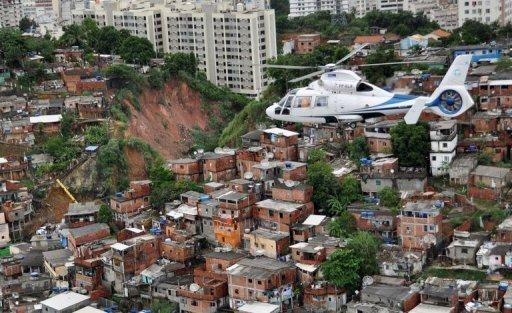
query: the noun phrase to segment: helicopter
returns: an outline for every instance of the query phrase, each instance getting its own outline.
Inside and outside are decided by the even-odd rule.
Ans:
[[[310,83],[307,87],[292,89],[279,101],[266,109],[267,116],[272,119],[287,122],[319,124],[332,123],[345,124],[352,128],[356,128],[356,123],[370,118],[405,113],[404,119],[407,124],[417,124],[422,111],[428,111],[447,119],[456,117],[462,114],[474,105],[474,101],[464,86],[465,81],[471,62],[471,55],[461,55],[456,57],[436,90],[429,96],[406,95],[389,92],[365,81],[353,71],[341,68],[342,63],[364,48],[364,44],[334,64],[323,66],[321,70],[289,81],[296,82],[320,75],[320,78]],[[396,64],[419,63],[429,63],[428,62],[397,62],[374,64],[369,64],[365,66],[379,66]],[[266,65],[266,67],[294,69],[303,69],[311,67],[294,66]]]

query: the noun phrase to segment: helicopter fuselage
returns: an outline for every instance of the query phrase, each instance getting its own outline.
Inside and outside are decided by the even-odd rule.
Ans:
[[[420,97],[425,101],[429,97],[421,97],[409,95],[400,95],[391,93],[371,84],[364,82],[352,71],[339,70],[323,74],[321,78],[313,82],[307,87],[292,90],[278,102],[267,108],[266,113],[272,119],[290,122],[313,123],[334,123],[360,121],[370,118],[379,116],[406,113]]]

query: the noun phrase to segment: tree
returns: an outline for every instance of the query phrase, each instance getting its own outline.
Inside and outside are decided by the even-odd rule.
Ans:
[[[105,204],[101,204],[100,207],[98,214],[98,221],[102,223],[109,223],[112,221],[113,215],[112,211],[109,206]]]
[[[340,213],[346,209],[348,205],[354,202],[361,200],[362,196],[360,183],[354,176],[350,175],[343,179],[341,184],[340,191],[337,195],[330,197],[327,202],[329,206],[330,212],[332,214]]]
[[[358,274],[362,277],[362,276],[371,275],[378,273],[378,265],[376,256],[379,250],[380,245],[378,241],[374,236],[367,232],[359,231],[353,235],[347,244],[347,248],[353,250],[356,256],[361,260],[360,267],[358,270]]]
[[[397,157],[401,166],[411,167],[422,166],[426,166],[428,162],[428,156],[430,148],[429,127],[425,122],[420,122],[415,125],[409,125],[404,122],[400,122],[399,124],[390,129],[393,154]]]
[[[164,76],[161,70],[156,68],[152,68],[149,72],[148,78],[148,82],[151,88],[156,89],[162,89],[164,85]]]
[[[73,133],[72,130],[74,126],[76,119],[73,113],[66,113],[62,115],[62,118],[60,122],[60,132],[63,138],[67,139],[71,137]]]
[[[119,48],[118,52],[125,61],[131,63],[144,65],[149,64],[150,59],[155,56],[152,43],[145,38],[131,36],[124,40]]]
[[[332,220],[327,224],[327,229],[330,236],[341,238],[347,237],[357,231],[357,223],[355,217],[349,212],[345,210],[340,213],[339,216]]]
[[[326,152],[322,149],[314,149],[310,151],[308,156],[307,163],[310,165],[320,161],[324,161],[325,163],[326,157]]]
[[[506,72],[511,70],[512,68],[512,59],[509,57],[503,57],[498,60],[496,68],[496,71],[501,72]]]
[[[367,145],[366,138],[363,136],[358,136],[360,137],[355,137],[347,146],[349,158],[358,165],[360,164],[360,159],[368,156],[369,154],[369,150]]]
[[[152,188],[150,196],[150,202],[154,208],[163,208],[164,204],[177,198],[182,192],[191,191],[203,192],[202,188],[194,182],[187,180],[175,180],[173,173],[160,163],[151,168],[150,171],[149,176],[152,182]]]
[[[178,53],[170,54],[166,55],[165,59],[165,63],[163,67],[163,71],[169,76],[167,77],[172,77],[176,75],[181,71],[183,71],[193,76],[197,73],[197,61],[193,53],[184,53],[180,52]]]
[[[37,27],[37,23],[33,20],[28,18],[29,17],[24,17],[20,20],[19,24],[19,28],[22,32],[26,32]]]
[[[318,212],[329,212],[328,199],[339,194],[341,188],[339,182],[332,172],[331,166],[325,162],[319,161],[315,163],[308,166],[308,183],[313,186],[314,190],[313,197],[313,201]]]
[[[112,54],[116,53],[116,49],[122,44],[122,41],[129,37],[122,37],[122,33],[112,26],[107,26],[99,29],[97,37],[97,45],[96,43],[98,53],[108,54]]]
[[[475,20],[467,20],[460,28],[454,31],[454,38],[460,43],[468,45],[479,44],[490,42],[495,36],[494,32],[491,26],[487,24],[484,24]]]
[[[381,205],[386,206],[384,207],[392,208],[397,207],[400,203],[400,198],[399,193],[397,190],[390,187],[386,186],[378,192],[378,197]]]
[[[384,84],[386,78],[392,77],[394,73],[399,67],[392,65],[387,65],[383,66],[364,67],[363,72],[368,81],[375,84]],[[375,52],[369,55],[366,59],[366,64],[385,63],[398,61],[395,54],[393,49],[386,49],[385,47],[381,47]]]
[[[327,281],[340,288],[345,288],[349,290],[355,290],[359,286],[361,277],[359,274],[362,260],[354,250],[347,248],[334,251],[325,262],[321,264],[321,269],[324,277]]]

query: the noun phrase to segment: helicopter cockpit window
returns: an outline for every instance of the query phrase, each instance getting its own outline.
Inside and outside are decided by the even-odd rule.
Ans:
[[[326,96],[317,96],[315,102],[315,106],[318,107],[326,107],[328,104],[327,100],[328,101]]]
[[[363,82],[362,82],[358,84],[356,90],[358,92],[368,92],[373,90],[373,87]]]
[[[297,96],[295,102],[294,107],[301,108],[307,108],[311,107],[312,99],[312,97],[308,96]]]
[[[295,97],[293,96],[288,96],[287,100],[286,98],[285,106],[283,107],[287,108],[291,108],[291,106]]]

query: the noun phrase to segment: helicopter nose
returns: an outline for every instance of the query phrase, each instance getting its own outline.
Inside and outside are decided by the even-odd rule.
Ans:
[[[266,114],[268,117],[273,118],[275,116],[275,112],[276,104],[269,106],[266,110]]]

